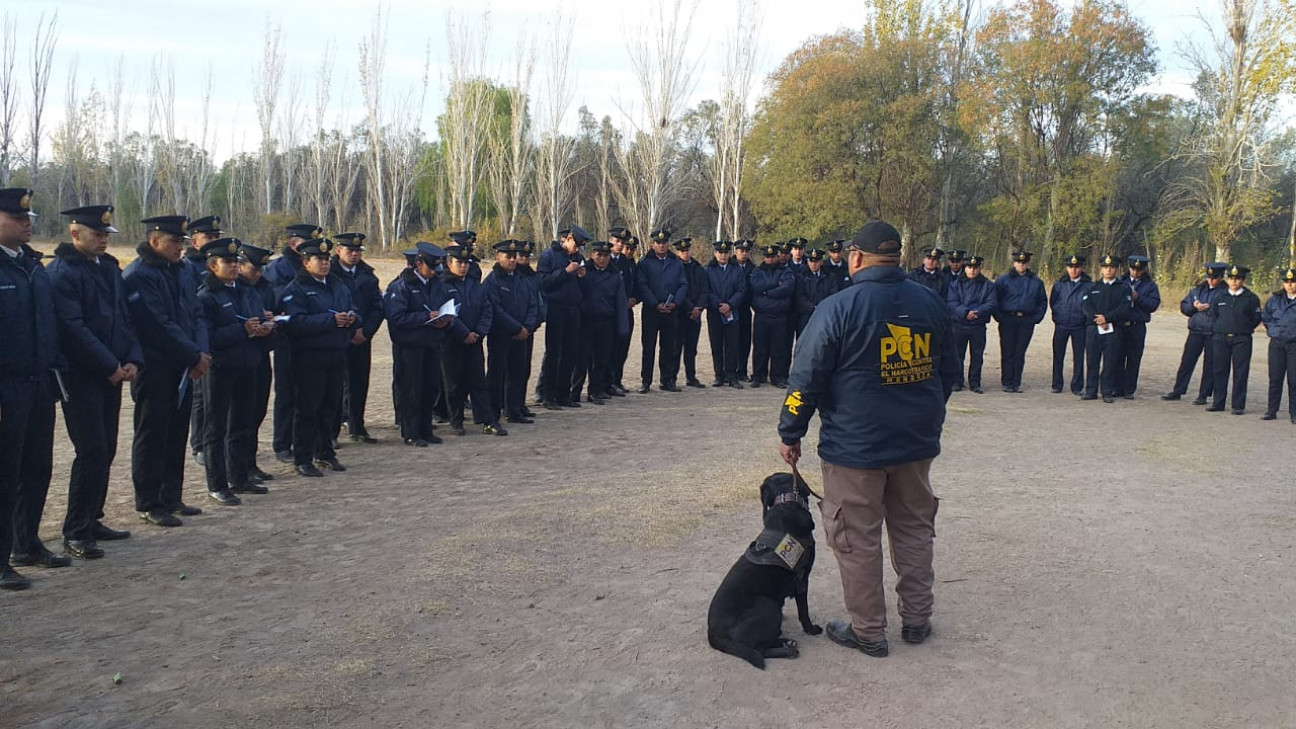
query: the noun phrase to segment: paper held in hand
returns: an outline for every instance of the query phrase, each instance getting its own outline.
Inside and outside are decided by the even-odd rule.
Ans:
[[[1114,329],[1113,325],[1110,323],[1106,324],[1098,327],[1098,332],[1100,335],[1104,335],[1113,333]]]
[[[428,324],[447,317],[455,317],[459,314],[460,307],[454,299],[451,299],[446,302],[435,312],[436,316],[430,318]]]

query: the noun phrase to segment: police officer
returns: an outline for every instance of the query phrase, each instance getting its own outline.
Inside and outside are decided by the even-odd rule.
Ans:
[[[1296,425],[1296,267],[1289,267],[1281,273],[1282,289],[1274,293],[1265,304],[1262,314],[1262,321],[1270,338],[1268,350],[1269,384],[1267,408],[1262,420],[1275,420],[1282,400],[1284,381],[1287,385],[1289,413],[1292,423]]]
[[[970,349],[970,362],[966,371],[967,375],[966,385],[974,393],[983,394],[981,377],[987,338],[986,334],[987,326],[997,307],[997,297],[994,284],[981,273],[983,258],[973,254],[965,259],[960,278],[951,283],[947,290],[946,301],[952,316],[952,335],[959,366],[959,373],[953,390],[962,390],[964,386],[963,364]]]
[[[547,327],[545,341],[546,350],[542,364],[542,385],[545,409],[556,410],[566,407],[580,407],[580,402],[571,398],[573,378],[580,352],[581,304],[580,279],[586,275],[583,257],[579,253],[579,248],[592,239],[579,225],[558,231],[558,240],[541,254],[536,272],[542,294],[547,302]]]
[[[1131,295],[1129,287],[1119,279],[1122,258],[1109,253],[1100,259],[1100,279],[1089,283],[1086,287],[1087,291],[1082,300],[1082,309],[1087,323],[1085,348],[1087,372],[1083,400],[1097,400],[1100,381],[1103,403],[1113,403],[1119,385],[1118,374],[1119,368],[1120,338],[1117,331],[1125,326],[1131,315]]]
[[[330,267],[330,277],[335,278],[350,290],[354,306],[363,322],[362,326],[354,331],[350,344],[346,351],[346,376],[343,382],[343,406],[341,410],[351,441],[359,443],[376,443],[377,439],[369,435],[365,422],[365,411],[369,386],[372,355],[372,339],[383,321],[383,304],[378,279],[373,268],[362,257],[366,235],[362,233],[340,233],[333,238],[337,245]]]
[[[189,219],[178,214],[144,219],[148,239],[137,248],[138,257],[123,271],[128,307],[143,349],[146,365],[132,384],[134,402],[134,438],[132,446],[132,477],[135,493],[135,509],[143,520],[161,527],[179,527],[183,522],[174,515],[198,515],[202,511],[181,501],[188,430],[195,384],[208,371],[211,362],[207,328],[194,290],[190,288],[181,264]]]
[[[292,449],[295,472],[304,477],[321,477],[320,467],[339,472],[345,470],[335,455],[330,428],[336,423],[341,402],[342,382],[345,376],[345,354],[354,332],[362,323],[346,286],[329,276],[330,259],[335,247],[329,239],[312,239],[297,245],[296,252],[301,256],[302,270],[283,290],[279,304],[287,319],[284,323],[286,338],[290,346],[293,388],[293,425]]]
[[[282,336],[276,343],[274,351],[274,390],[272,446],[277,460],[286,463],[293,463],[292,445],[293,439],[294,388],[292,377],[294,370],[291,361],[292,348],[287,338]],[[302,258],[297,249],[306,241],[320,239],[324,233],[317,225],[303,223],[286,226],[285,231],[288,237],[279,258],[274,260],[263,271],[264,276],[274,288],[277,306],[286,287],[295,280],[302,269]]]
[[[674,369],[678,371],[680,358],[682,358],[687,387],[702,388],[706,387],[697,379],[696,360],[702,325],[702,317],[709,296],[707,276],[702,266],[691,256],[692,238],[684,237],[674,243],[676,253],[683,265],[687,293],[676,313],[679,323]]]
[[[826,248],[828,256],[824,263],[824,270],[826,274],[834,278],[837,282],[839,290],[848,287],[851,283],[846,262],[843,258],[843,248],[846,240],[834,240],[828,244]]]
[[[101,522],[111,466],[117,452],[122,383],[134,382],[144,364],[143,353],[127,310],[121,272],[117,260],[106,252],[109,235],[118,231],[112,226],[113,206],[97,205],[62,211],[69,219],[70,243],[60,244],[48,269],[63,355],[69,365],[64,382],[68,397],[61,403],[68,434],[76,453],[70,473],[67,514],[63,526],[64,550],[73,556],[87,560],[104,556],[97,542],[129,538],[129,531],[110,529]]]
[[[636,297],[636,278],[637,270],[636,263],[627,244],[632,235],[626,227],[614,227],[608,231],[608,241],[611,245],[611,264],[621,274],[627,297],[627,334],[619,337],[614,349],[613,376],[613,385],[610,391],[623,397],[628,391],[623,382],[625,364],[633,337],[634,327],[633,309],[638,303]]]
[[[805,272],[807,267],[806,252],[806,248],[809,242],[803,237],[796,237],[789,240],[784,247],[787,258],[782,263],[792,270],[794,274],[798,275]]]
[[[441,277],[449,296],[458,306],[458,312],[446,330],[442,345],[442,369],[447,390],[450,427],[457,436],[464,435],[463,421],[466,401],[471,397],[474,423],[482,427],[482,432],[489,435],[506,436],[507,432],[498,421],[498,411],[493,405],[487,384],[483,340],[492,328],[494,311],[486,291],[479,282],[467,274],[472,250],[464,246],[452,245],[446,248],[445,270]]]
[[[741,322],[740,310],[747,307],[747,277],[745,271],[731,260],[733,243],[723,240],[713,243],[713,259],[705,268],[708,295],[707,306],[707,327],[715,377],[711,387],[729,386],[738,390],[743,387],[739,379],[740,338]]]
[[[908,278],[931,289],[944,299],[948,277],[943,271],[940,264],[945,252],[937,247],[931,247],[923,250],[923,260],[920,265],[910,270]]]
[[[274,319],[266,320],[263,302],[257,291],[239,279],[240,240],[231,237],[217,239],[204,245],[202,251],[206,257],[208,271],[198,295],[208,329],[212,360],[211,369],[200,382],[204,392],[205,411],[204,458],[208,496],[222,505],[233,506],[242,503],[236,494],[265,494],[269,489],[252,482],[248,469],[255,452],[255,422],[257,390],[257,369],[264,353],[259,341],[272,334],[275,327]]]
[[[1205,265],[1205,278],[1186,294],[1180,303],[1180,312],[1188,318],[1188,332],[1173,389],[1162,396],[1162,400],[1177,401],[1187,392],[1191,378],[1199,357],[1204,357],[1198,397],[1194,400],[1193,405],[1205,405],[1213,393],[1214,351],[1210,341],[1213,335],[1215,312],[1212,306],[1214,301],[1225,289],[1223,285],[1223,275],[1228,266],[1224,263],[1212,262]]]
[[[821,420],[819,454],[823,464],[824,497],[820,504],[829,541],[838,559],[849,620],[834,620],[827,625],[827,636],[836,643],[878,658],[889,654],[882,566],[881,525],[886,522],[897,580],[903,641],[920,644],[931,634],[934,522],[937,505],[930,483],[930,465],[938,453],[946,403],[957,375],[950,346],[950,314],[945,302],[932,291],[908,281],[900,265],[901,237],[891,225],[878,221],[865,225],[852,240],[849,262],[856,285],[822,303],[803,332],[804,344],[795,363],[778,425],[782,458],[794,467],[801,455],[801,443],[817,410]]]
[[[487,365],[486,372],[493,416],[497,422],[502,415],[510,423],[530,424],[535,421],[524,414],[528,367],[528,344],[537,325],[538,303],[530,287],[517,272],[517,257],[524,243],[510,239],[494,244],[496,262],[483,281],[483,286],[493,309],[492,327],[487,337]]]
[[[219,216],[212,215],[191,220],[188,227],[189,240],[184,253],[182,272],[187,277],[195,293],[200,289],[207,275],[206,256],[202,253],[203,246],[222,237],[221,220]],[[190,428],[190,446],[194,459],[200,466],[204,466],[205,406],[204,396],[205,390],[204,384],[200,379],[193,388]]]
[[[522,240],[518,251],[516,271],[521,284],[527,287],[535,301],[537,310],[536,329],[526,340],[526,359],[524,383],[529,382],[533,368],[533,352],[536,339],[535,332],[541,328],[546,320],[547,312],[547,302],[540,289],[539,280],[531,263],[535,248],[534,241]],[[528,418],[534,418],[537,414],[526,406],[524,401],[520,411]],[[537,384],[537,401],[543,401]]]
[[[1141,255],[1131,255],[1126,260],[1129,272],[1121,280],[1131,289],[1132,307],[1129,321],[1118,332],[1121,338],[1117,384],[1119,396],[1129,399],[1135,399],[1146,337],[1146,329],[1152,313],[1159,309],[1161,298],[1159,287],[1148,272],[1149,258]]]
[[[12,566],[66,567],[71,559],[50,552],[37,537],[51,475],[54,422],[54,402],[60,395],[52,370],[60,365],[58,328],[50,280],[40,262],[41,255],[27,245],[32,235],[31,190],[24,188],[0,189],[0,292],[0,338],[5,343],[0,349],[0,462],[0,589],[19,590],[28,588],[31,582],[13,570]]]
[[[1020,393],[1026,355],[1035,327],[1043,318],[1047,310],[1047,300],[1042,283],[1029,268],[1031,253],[1023,250],[1014,254],[1012,270],[996,279],[997,308],[996,316],[999,326],[1001,353],[1001,382],[1004,392]]]
[[[258,434],[267,414],[274,375],[270,355],[278,339],[283,338],[280,329],[277,325],[270,335],[256,339],[261,351],[255,374],[256,383],[253,414],[251,454],[248,468],[249,480],[255,483],[263,483],[274,479],[273,475],[262,470],[257,463]],[[277,297],[273,287],[262,274],[273,251],[243,242],[240,250],[239,271],[244,282],[256,292],[263,311],[262,321],[273,321],[274,313],[277,308]]]
[[[681,392],[676,383],[678,372],[678,360],[671,361],[679,333],[679,322],[676,311],[687,297],[688,287],[682,262],[667,251],[672,231],[660,229],[650,233],[651,251],[640,260],[637,266],[638,299],[641,303],[641,339],[642,353],[640,394],[650,393],[655,352],[660,358],[660,389],[671,392]],[[660,352],[656,351],[660,339]]]
[[[1085,385],[1085,356],[1087,321],[1081,304],[1092,280],[1085,271],[1086,257],[1080,254],[1073,254],[1065,260],[1065,274],[1053,283],[1049,297],[1049,302],[1054,329],[1052,341],[1052,393],[1063,392],[1066,350],[1069,342],[1072,354],[1072,375],[1069,388],[1074,395],[1082,395]]]
[[[588,371],[588,389],[585,401],[602,405],[613,392],[613,363],[616,343],[628,329],[629,310],[625,305],[627,298],[622,275],[611,263],[611,243],[598,241],[591,246],[591,256],[587,263],[585,276],[580,281],[582,293],[582,352],[579,360],[583,369]],[[574,382],[571,397],[573,401],[580,399],[582,376]]]
[[[946,255],[947,265],[941,269],[945,279],[946,292],[948,292],[948,286],[955,281],[964,278],[963,270],[967,253],[965,250],[950,250]]]
[[[751,250],[755,244],[751,239],[740,239],[734,243],[734,262],[742,272],[747,293],[742,304],[737,308],[738,320],[736,325],[738,329],[738,382],[751,382],[748,370],[752,344],[752,312],[750,304],[750,274],[757,267],[750,257]]]
[[[779,247],[772,245],[764,248],[762,264],[750,273],[750,292],[753,318],[752,388],[760,387],[768,379],[776,387],[785,387],[790,364],[790,353],[786,345],[789,335],[787,328],[788,312],[792,310],[792,301],[795,284],[795,276],[792,271],[778,263]]]
[[[1233,265],[1226,270],[1227,289],[1215,298],[1212,307],[1215,311],[1212,343],[1213,349],[1214,371],[1213,375],[1214,399],[1208,411],[1217,412],[1225,410],[1230,370],[1233,376],[1232,414],[1243,415],[1245,411],[1250,362],[1252,351],[1252,332],[1263,320],[1259,297],[1243,285],[1250,271],[1245,266]]]
[[[439,310],[450,298],[449,291],[436,275],[436,268],[444,257],[443,250],[429,243],[419,241],[414,266],[403,271],[389,288],[385,301],[385,313],[393,346],[393,358],[400,366],[393,368],[395,400],[400,403],[400,432],[405,445],[422,447],[443,441],[433,433],[433,404],[441,387],[442,375],[440,360],[441,342],[454,317],[438,315]]]
[[[823,250],[811,249],[806,255],[806,271],[796,279],[794,286],[794,305],[797,315],[795,330],[798,337],[808,322],[815,308],[825,299],[838,291],[838,283],[823,272]]]
[[[478,283],[482,283],[483,273],[480,267],[480,258],[476,255],[475,248],[477,234],[471,230],[449,232],[448,236],[453,244],[468,249],[468,269],[465,277],[471,278]],[[449,246],[445,249],[449,251]]]

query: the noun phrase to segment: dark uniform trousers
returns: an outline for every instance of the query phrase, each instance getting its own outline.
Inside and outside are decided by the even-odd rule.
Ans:
[[[614,349],[614,362],[612,376],[614,384],[623,387],[624,366],[627,361],[635,326],[635,313],[631,309],[628,313],[628,332],[623,336],[617,338]]]
[[[1213,351],[1213,407],[1223,408],[1227,400],[1230,369],[1233,377],[1233,393],[1231,406],[1232,410],[1245,410],[1250,363],[1252,352],[1252,334],[1224,334],[1218,333],[1213,335],[1211,344]]]
[[[1135,394],[1139,379],[1146,338],[1146,322],[1127,322],[1125,326],[1118,327],[1117,331],[1121,338],[1121,344],[1118,359],[1119,366],[1118,370],[1117,389],[1118,393],[1128,397]]]
[[[528,368],[528,352],[532,336],[525,341],[515,340],[505,334],[490,335],[486,338],[487,358],[487,379],[492,412],[496,421],[501,417],[522,417],[525,402]]]
[[[207,374],[193,385],[193,400],[191,411],[189,438],[191,451],[196,454],[204,451],[205,423],[206,414],[205,401],[205,392],[206,388],[205,381]]]
[[[604,396],[615,381],[614,360],[618,343],[614,316],[595,316],[586,314],[583,319],[580,362],[583,369],[588,369],[588,395],[593,396]],[[574,379],[571,394],[573,400],[579,400],[584,381],[584,373],[580,371]]]
[[[1086,328],[1086,337],[1085,350],[1087,370],[1085,381],[1085,395],[1096,396],[1101,386],[1101,392],[1104,397],[1115,397],[1119,386],[1119,369],[1121,342],[1119,332],[1114,328],[1109,334],[1101,334],[1097,325],[1090,324]]]
[[[568,402],[578,359],[580,354],[581,314],[579,307],[551,303],[547,312],[545,338],[546,352],[542,363],[541,386],[544,400],[562,403]]]
[[[675,311],[675,315],[678,319],[678,331],[674,362],[674,370],[677,374],[680,368],[679,363],[682,357],[683,366],[686,381],[692,382],[697,380],[696,373],[696,360],[702,325],[701,315],[695,320],[690,317],[691,309],[680,308]]]
[[[0,564],[9,564],[10,553],[29,554],[39,547],[38,531],[51,477],[54,424],[54,392],[48,376],[9,378],[0,373],[0,500],[0,518],[7,522],[0,530]]]
[[[1199,357],[1204,357],[1199,389],[1198,399],[1204,401],[1212,396],[1214,388],[1214,348],[1210,341],[1213,335],[1189,331],[1177,373],[1173,392],[1183,395],[1187,393],[1192,374]]]
[[[641,383],[646,386],[652,382],[654,359],[660,344],[660,384],[674,384],[678,374],[678,359],[672,359],[671,355],[675,350],[679,333],[679,321],[674,312],[667,314],[657,311],[655,307],[644,305],[641,309],[643,319],[641,331],[642,358],[641,369]]]
[[[63,527],[64,538],[72,540],[92,540],[94,523],[102,518],[109,482],[110,470],[117,451],[122,387],[110,385],[106,379],[80,373],[68,373],[64,378],[69,398],[62,406],[66,427],[75,452],[70,475],[67,512]]]
[[[294,387],[294,398],[292,446],[295,466],[310,464],[313,459],[327,459],[335,457],[329,427],[336,422],[344,376],[345,356],[343,351],[314,350],[305,352],[294,352],[292,379]]]
[[[273,429],[272,448],[277,453],[292,450],[295,394],[291,345],[285,340],[276,345],[274,352],[274,369],[275,375],[273,383],[274,396],[273,413]]]
[[[999,331],[1001,354],[1001,383],[1003,387],[1020,387],[1023,375],[1026,355],[1034,331],[1035,325],[1026,321],[1019,321],[1006,317],[999,325]]]
[[[470,395],[474,422],[478,424],[495,423],[494,408],[486,379],[483,343],[480,339],[476,344],[466,344],[461,341],[443,343],[442,366],[445,382],[450,424],[458,426],[463,424],[465,405]]]
[[[789,338],[787,313],[771,314],[756,312],[753,319],[752,382],[762,382],[768,379],[773,382],[786,382],[790,365],[790,350],[787,344]]]
[[[434,403],[441,390],[442,376],[439,347],[403,347],[394,348],[394,353],[400,364],[399,368],[400,376],[393,381],[396,402],[400,402],[400,431],[403,439],[427,439],[433,435],[433,425]]]
[[[402,413],[403,409],[401,393],[401,383],[405,381],[404,367],[410,358],[402,352],[404,348],[393,342],[392,347],[392,371],[391,392],[393,405],[394,423],[398,428],[402,425]]]
[[[1287,386],[1289,411],[1292,421],[1296,423],[1296,341],[1286,342],[1270,339],[1268,349],[1269,382],[1267,412],[1276,413],[1279,409],[1282,400],[1284,380]]]
[[[349,435],[368,434],[365,422],[365,412],[370,381],[372,354],[372,341],[368,340],[362,344],[349,346],[345,352],[346,362],[346,377],[343,382],[342,406],[340,411],[347,424]],[[336,432],[340,432],[340,424]]]
[[[952,335],[959,362],[959,376],[956,384],[960,387],[965,385],[964,374],[966,371],[966,386],[970,388],[980,388],[984,357],[984,353],[987,341],[986,326],[960,326],[956,324],[952,328]],[[966,368],[964,366],[970,349],[970,362]]]
[[[733,321],[726,324],[723,316],[716,309],[707,310],[707,319],[708,337],[712,355],[713,367],[716,379],[726,382],[736,382],[740,374],[739,345],[741,319],[735,316]],[[731,311],[731,315],[736,315],[736,311]]]
[[[255,418],[257,406],[256,367],[214,367],[200,380],[203,399],[206,405],[203,447],[207,488],[210,493],[233,487],[244,487],[249,483],[248,469],[255,456]]]
[[[738,373],[740,380],[748,377],[748,367],[752,346],[752,329],[753,325],[752,312],[750,306],[740,306],[738,310],[738,321],[736,325],[738,332],[737,352],[738,356]]]
[[[166,364],[147,364],[132,385],[132,396],[134,400],[134,438],[132,444],[132,478],[135,494],[135,511],[145,512],[155,508],[171,510],[181,503],[187,442],[195,383],[190,381],[185,387],[181,398],[180,379],[186,376],[187,368]]]
[[[255,394],[252,419],[251,440],[251,449],[248,454],[249,460],[249,468],[257,466],[257,458],[259,432],[268,412],[270,396],[274,379],[270,355],[267,351],[262,356],[261,360],[255,369]]]
[[[1072,376],[1070,382],[1070,391],[1074,394],[1080,394],[1084,389],[1086,382],[1085,375],[1087,336],[1087,327],[1068,328],[1055,325],[1052,342],[1053,352],[1052,389],[1061,390],[1064,385],[1064,371],[1066,350],[1069,342],[1072,353]]]

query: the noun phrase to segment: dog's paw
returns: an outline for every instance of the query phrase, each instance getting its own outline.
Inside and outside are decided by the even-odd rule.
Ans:
[[[810,635],[818,635],[822,633],[823,629],[821,626],[813,624],[810,624],[803,626],[805,632]]]
[[[792,639],[788,638],[781,638],[780,643],[783,647],[793,651],[798,651],[798,645],[796,641]]]

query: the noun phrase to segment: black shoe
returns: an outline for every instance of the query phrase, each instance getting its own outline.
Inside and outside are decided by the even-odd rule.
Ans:
[[[1121,394],[1120,397],[1127,400],[1133,400],[1137,399],[1135,394]]]
[[[921,644],[931,635],[932,629],[930,621],[926,621],[921,625],[916,626],[906,625],[902,625],[902,640],[907,643],[914,644]]]
[[[314,464],[316,468],[330,470],[336,472],[343,472],[347,470],[345,466],[339,462],[336,457],[329,457],[331,458],[319,459],[315,459]]]
[[[106,526],[100,522],[96,521],[93,526],[92,533],[94,541],[116,541],[130,538],[131,532],[127,530],[116,530]]]
[[[508,431],[500,426],[498,423],[484,424],[481,431],[486,435],[501,436],[508,436]]]
[[[754,389],[755,388],[759,388],[763,384],[761,380],[752,380],[750,383],[750,387]]]
[[[1207,402],[1206,398],[1199,397],[1191,403],[1196,406],[1206,405],[1208,401]]]
[[[452,423],[450,429],[452,433],[456,436],[460,437],[464,436],[466,432],[462,424],[463,423]]]
[[[29,589],[31,584],[30,580],[7,566],[0,566],[0,590],[11,591],[19,591]]]
[[[445,416],[437,415],[434,419],[434,424],[447,424],[450,422],[449,418]]]
[[[970,388],[971,393],[980,394],[984,394],[984,390],[980,387],[974,387]]]
[[[687,379],[686,382],[686,386],[696,388],[705,388],[705,386],[699,381],[695,379]]]
[[[559,411],[563,409],[561,405],[555,401],[546,401],[543,406],[547,410],[555,411]]]
[[[1097,399],[1097,394],[1087,394],[1087,393],[1083,395],[1082,394],[1081,399],[1085,401],[1091,401]]]
[[[1179,393],[1171,391],[1160,396],[1162,400],[1169,401],[1176,401],[1181,399],[1182,395]]]
[[[1206,412],[1221,412],[1225,410],[1225,408],[1222,404],[1217,406],[1213,404],[1206,408]]]
[[[249,474],[255,477],[262,482],[266,482],[274,480],[274,476],[271,474],[264,471],[257,466],[253,465],[249,470]]]
[[[625,397],[625,394],[621,391],[617,389],[613,388],[609,388],[604,394],[605,397]]]
[[[957,384],[953,386],[952,391],[955,392],[963,391],[965,389],[963,384]]]
[[[195,516],[203,513],[202,509],[198,507],[188,505],[182,502],[177,503],[168,507],[173,514],[177,514],[183,516]]]
[[[1063,388],[1059,387],[1051,387],[1051,392],[1055,394],[1059,394],[1063,392]]]
[[[63,539],[63,543],[64,551],[76,558],[83,559],[98,559],[104,557],[104,551],[98,547],[94,540]]]
[[[444,443],[443,439],[439,437],[434,434],[428,434],[430,435],[423,439],[426,443],[434,445]]]
[[[1013,393],[1013,388],[1009,386],[1006,386],[1001,389],[1005,393]]]
[[[341,443],[337,439],[333,439],[331,443],[331,449],[336,451],[342,447]]]
[[[663,391],[677,393],[682,392],[681,388],[680,388],[673,383],[668,383],[660,386],[659,389]]]
[[[722,379],[716,379],[711,383],[711,387],[715,388],[724,387],[727,383]]]
[[[1023,392],[1022,388],[1019,386],[1015,386],[1011,389],[1014,393],[1019,394]]]
[[[249,483],[241,486],[232,486],[230,489],[231,492],[237,494],[248,494],[263,495],[269,493],[269,489],[258,484]]]
[[[1232,408],[1232,414],[1239,416],[1245,414],[1245,410],[1240,408]]]
[[[205,467],[205,453],[202,451],[196,451],[192,454],[195,462],[201,467]]]
[[[208,496],[219,503],[225,506],[236,506],[242,504],[241,500],[229,490],[226,489],[213,492],[208,492]]]
[[[580,408],[581,404],[579,401],[579,397],[566,401],[559,401],[559,406],[566,408]]]
[[[522,415],[527,418],[533,418],[537,416],[537,413],[524,406],[520,411]]]
[[[645,383],[636,391],[640,394],[647,394],[652,390],[649,384]]]
[[[283,463],[293,463],[293,455],[291,450],[275,451],[275,459]]]
[[[183,525],[182,521],[167,509],[158,507],[145,512],[139,512],[140,519],[152,524],[163,527],[178,527]]]
[[[10,556],[10,564],[14,566],[35,566],[45,568],[59,568],[71,566],[71,558],[55,554],[42,545],[34,552],[26,554],[14,554]]]
[[[1110,404],[1114,402],[1114,398],[1109,395],[1105,395],[1102,397],[1103,403]]]
[[[304,477],[318,478],[323,476],[323,473],[311,464],[298,464],[294,469],[296,473]]]
[[[375,444],[379,440],[366,433],[361,433],[359,434],[353,434],[349,437],[351,441],[356,443]]]
[[[623,396],[629,393],[628,389],[624,387],[621,383],[615,383],[610,389],[615,391]]]
[[[771,386],[782,389],[786,388],[789,384],[783,380],[771,380]]]
[[[429,443],[428,441],[421,439],[415,439],[407,438],[403,439],[403,443],[408,446],[423,447],[428,447]]]
[[[736,379],[729,382],[728,385],[730,388],[737,389],[744,389],[744,385]]]
[[[840,620],[833,620],[826,625],[826,632],[830,640],[837,644],[856,649],[872,657],[885,657],[889,655],[889,646],[886,638],[876,641],[867,641],[859,638],[848,621]]]
[[[523,416],[510,416],[506,418],[507,423],[526,424],[532,424],[535,422],[533,419]]]
[[[587,396],[586,402],[598,405],[605,405],[608,400],[600,396]]]
[[[1276,420],[1277,417],[1276,412],[1267,412],[1260,418],[1263,420],[1268,421],[1272,420]]]

